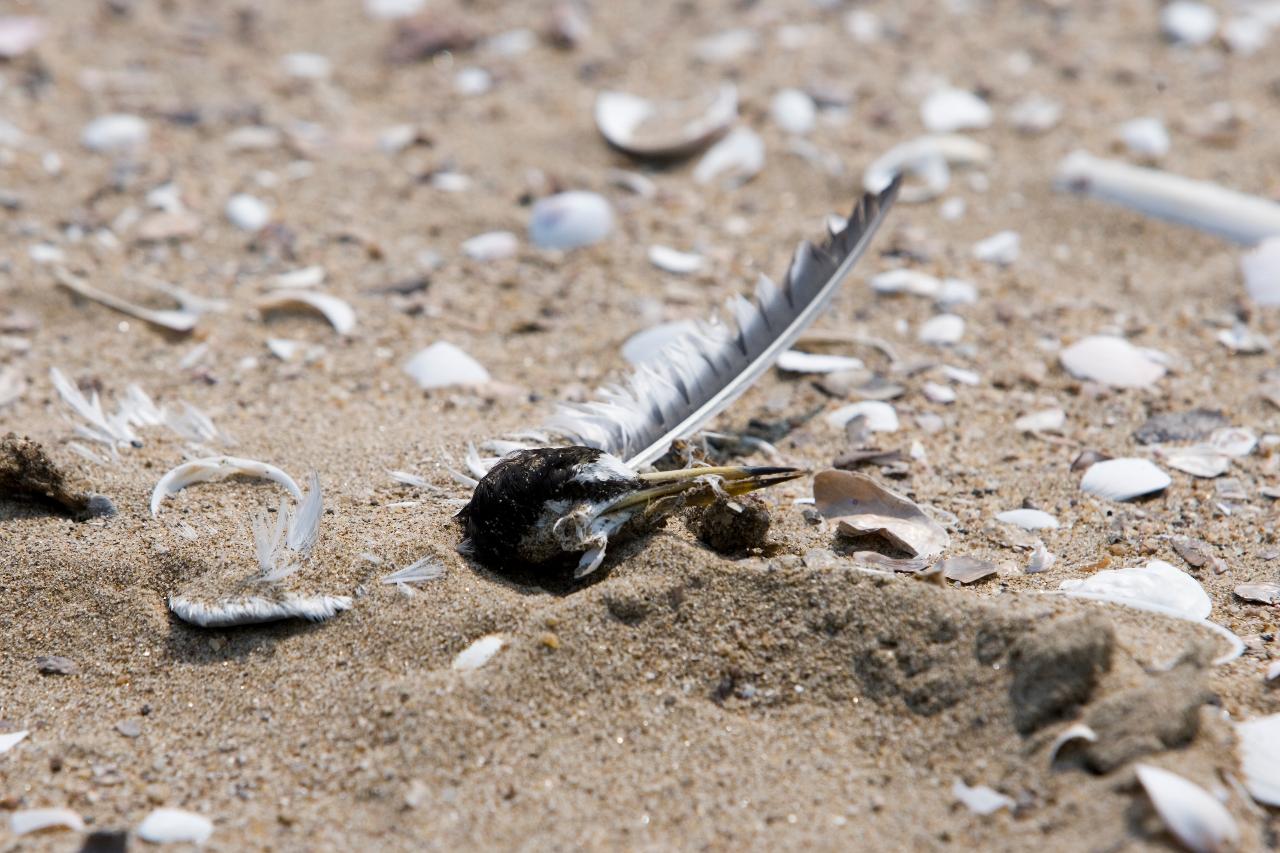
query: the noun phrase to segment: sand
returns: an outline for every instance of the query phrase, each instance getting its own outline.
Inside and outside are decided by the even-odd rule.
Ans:
[[[0,761],[0,810],[67,805],[98,831],[127,831],[158,805],[190,809],[214,820],[210,849],[713,848],[1141,850],[1172,845],[1133,776],[1138,759],[1225,791],[1248,851],[1273,845],[1280,823],[1241,794],[1231,721],[1280,711],[1262,676],[1274,653],[1275,609],[1233,598],[1236,583],[1277,580],[1275,512],[1258,490],[1276,478],[1267,449],[1233,463],[1247,496],[1224,513],[1213,482],[1176,473],[1166,493],[1136,505],[1086,497],[1069,465],[1082,449],[1141,456],[1133,432],[1153,413],[1208,407],[1262,435],[1276,428],[1276,412],[1257,391],[1274,358],[1232,355],[1214,336],[1236,317],[1274,338],[1277,317],[1245,303],[1234,245],[1051,190],[1053,165],[1076,147],[1106,155],[1123,120],[1161,114],[1174,134],[1167,169],[1275,197],[1279,128],[1271,46],[1246,59],[1216,46],[1176,50],[1159,40],[1156,4],[871,3],[888,35],[864,46],[843,29],[843,4],[593,3],[591,36],[571,52],[540,44],[515,57],[472,48],[398,66],[385,60],[394,25],[369,19],[354,0],[212,8],[200,3],[21,4],[49,21],[49,35],[33,52],[0,66],[0,115],[26,135],[2,163],[0,185],[19,200],[5,213],[0,320],[8,322],[0,357],[29,387],[0,413],[0,427],[39,442],[76,488],[110,497],[119,515],[81,521],[0,495],[0,729],[32,732]],[[996,152],[980,183],[958,172],[947,195],[966,201],[964,217],[945,221],[937,203],[901,206],[817,329],[890,341],[903,365],[859,343],[830,346],[902,385],[900,432],[875,436],[885,449],[924,450],[892,488],[956,516],[949,553],[996,561],[999,574],[969,587],[857,572],[830,522],[805,519],[806,478],[762,494],[774,521],[767,550],[732,559],[709,550],[678,519],[645,540],[612,548],[604,574],[581,590],[561,595],[510,583],[460,557],[453,513],[469,493],[451,479],[470,443],[543,424],[557,399],[578,399],[625,369],[618,345],[655,322],[703,316],[762,272],[781,275],[792,247],[857,198],[862,168],[891,145],[922,133],[918,105],[933,75],[981,92],[997,111],[995,127],[974,133]],[[250,517],[284,493],[255,480],[195,486],[148,513],[151,487],[192,448],[160,426],[110,464],[87,462],[47,374],[52,366],[110,401],[135,381],[166,406],[196,405],[237,442],[221,449],[322,478],[327,506],[317,553],[291,582],[302,592],[350,596],[354,607],[328,622],[202,631],[174,620],[165,597],[214,573],[254,572]],[[686,162],[649,172],[659,195],[643,199],[609,185],[610,168],[646,169],[602,144],[590,119],[599,88],[684,96],[727,78],[739,84],[745,122],[764,135],[769,159],[759,177],[735,191],[696,186]],[[1044,594],[1065,580],[1160,558],[1193,573],[1213,599],[1213,619],[1247,640],[1245,657],[1213,668],[1222,642],[1188,622]],[[1053,720],[1024,734],[1015,674],[1051,627],[1097,613],[1115,633],[1107,670]],[[723,432],[791,422],[769,434],[786,462],[820,471],[851,448],[821,416],[841,405],[807,378],[771,371],[714,425]],[[46,242],[93,285],[143,301],[157,278],[229,304],[187,336],[164,333],[66,293],[29,250]],[[1149,390],[1109,391],[1069,377],[1057,364],[1054,347],[1106,329],[1172,354],[1174,370]],[[566,254],[539,251],[523,240],[529,201],[559,187],[604,192],[619,222],[605,242]],[[962,345],[948,352],[917,343],[914,330],[935,311],[926,299],[873,297],[868,275],[902,264],[976,285]],[[834,175],[795,155],[766,113],[777,88],[815,84],[850,94],[847,121],[821,120],[811,140],[844,166]],[[326,290],[351,302],[359,324],[345,337],[306,313],[258,318],[251,308],[276,273],[323,265]],[[495,386],[422,393],[400,367],[415,351],[442,339],[462,347],[493,373]],[[80,147],[83,125],[105,112],[139,113],[151,128],[146,151],[116,159]],[[147,192],[170,181],[200,225],[174,242],[139,242]],[[544,23],[545,4],[431,5],[483,36]],[[1024,575],[1030,538],[993,520],[1028,500],[1063,523],[1042,537],[1059,562],[1046,574]],[[718,67],[693,60],[695,40],[737,26],[761,33],[761,50]],[[1029,91],[1062,100],[1064,121],[1045,135],[1021,136],[1002,117]],[[1075,719],[1112,720],[1105,756],[1069,748],[1051,768],[1051,740]],[[238,191],[266,200],[277,224],[255,237],[228,224],[222,207]],[[463,257],[463,240],[499,228],[523,235],[517,257],[487,264]],[[659,272],[645,260],[653,243],[702,251],[710,269],[686,279]],[[941,362],[978,371],[981,381],[944,406],[921,395]],[[1006,268],[974,261],[971,245],[1006,228],[1021,233],[1021,256]],[[956,802],[955,782],[998,788],[1016,807],[983,818]],[[1056,404],[1068,412],[1062,438],[1019,435],[1014,418]],[[379,579],[425,556],[446,570],[410,596]],[[290,80],[278,58],[296,50],[330,58],[331,81]],[[1224,99],[1248,120],[1226,141],[1198,135],[1199,120]],[[226,134],[254,123],[281,129],[285,140],[264,150],[232,151]],[[507,645],[474,673],[450,669],[457,652],[490,633]],[[493,92],[468,98],[452,91],[455,72],[473,64],[494,74]],[[1176,535],[1204,540],[1226,569],[1189,566],[1172,548]],[[323,345],[315,361],[283,363],[267,351],[268,337]],[[73,849],[72,833],[14,839],[0,826],[5,849]],[[395,154],[378,149],[381,130],[415,123],[420,142]],[[428,176],[448,167],[473,179],[461,194],[434,189]],[[76,674],[40,674],[37,656],[69,657]],[[399,486],[389,470],[414,471],[438,490]],[[935,433],[915,420],[927,412],[943,419]],[[408,295],[381,290],[421,279]]]

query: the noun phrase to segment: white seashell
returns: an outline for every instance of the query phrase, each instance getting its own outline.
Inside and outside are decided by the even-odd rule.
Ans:
[[[945,364],[940,367],[941,372],[950,380],[957,383],[970,386],[978,386],[981,382],[981,375],[975,371],[960,368]]]
[[[866,366],[859,358],[837,355],[808,353],[795,350],[787,350],[780,355],[776,363],[778,368],[787,372],[807,374],[823,374],[851,370],[861,370]]]
[[[1273,682],[1280,678],[1280,661],[1274,661],[1269,665],[1264,679],[1268,682]]]
[[[654,245],[649,248],[647,255],[649,262],[658,268],[670,273],[682,275],[695,273],[700,271],[704,268],[706,263],[705,258],[698,254],[681,252],[662,245]]]
[[[147,123],[139,116],[128,114],[108,114],[94,119],[82,130],[81,143],[87,148],[98,153],[117,154],[133,152],[145,146],[149,138],[149,129]]]
[[[59,285],[85,298],[148,323],[177,332],[188,332],[194,329],[200,314],[185,307],[175,310],[154,309],[139,305],[101,290],[60,268],[56,268],[53,273]]]
[[[1076,723],[1066,729],[1055,738],[1050,748],[1050,765],[1054,762],[1063,747],[1068,743],[1075,740],[1084,740],[1091,743],[1097,743],[1098,736],[1094,730],[1084,723]]]
[[[1212,183],[1194,180],[1160,171],[1097,158],[1081,150],[1069,155],[1060,165],[1054,182],[1058,188],[1092,196],[1159,218],[1180,223],[1245,244],[1252,245],[1270,236],[1280,235],[1280,205],[1270,200],[1233,191]]]
[[[272,213],[270,208],[266,203],[255,197],[247,194],[235,194],[227,202],[225,208],[225,215],[232,224],[245,231],[254,232],[260,231],[270,222]]]
[[[697,331],[698,325],[690,319],[661,324],[641,331],[631,336],[621,347],[622,356],[631,364],[638,365],[652,361],[658,357],[666,346],[676,340]]]
[[[1050,514],[1040,510],[1030,509],[1017,509],[999,513],[996,517],[999,521],[1017,526],[1022,529],[1032,531],[1047,529],[1056,529],[1060,526],[1058,520]]]
[[[1168,474],[1146,459],[1121,458],[1099,461],[1087,468],[1080,486],[1085,492],[1108,500],[1127,501],[1137,497],[1162,491],[1170,485],[1172,481]]]
[[[991,107],[983,100],[971,92],[952,88],[944,88],[933,92],[922,102],[921,115],[924,126],[930,133],[953,133],[960,130],[983,129],[991,125],[993,118]]]
[[[938,346],[946,346],[953,345],[959,342],[963,336],[965,328],[965,321],[957,315],[951,314],[942,314],[931,318],[922,325],[918,333],[918,339],[923,343]]]
[[[1153,117],[1143,117],[1128,121],[1121,125],[1118,132],[1121,140],[1131,154],[1148,159],[1159,159],[1167,154],[1171,146],[1170,137],[1162,121]]]
[[[945,200],[940,204],[938,209],[940,217],[947,221],[956,221],[962,218],[966,212],[967,206],[965,199],[958,197],[952,197]]]
[[[739,127],[728,134],[705,153],[693,170],[693,177],[696,183],[703,185],[716,183],[729,188],[738,186],[749,181],[763,169],[765,157],[764,143],[760,136],[748,128]]]
[[[339,334],[346,335],[352,332],[356,324],[355,311],[347,302],[333,295],[309,290],[297,289],[282,289],[272,291],[258,299],[254,307],[263,314],[285,309],[306,308],[319,312]]]
[[[1241,254],[1240,264],[1247,292],[1251,300],[1260,306],[1280,306],[1280,236],[1263,240],[1256,248]]]
[[[1043,542],[1037,539],[1034,545],[1031,557],[1025,570],[1027,574],[1039,573],[1047,571],[1056,563],[1057,559],[1055,555],[1049,551]]]
[[[1209,5],[1191,0],[1175,0],[1162,8],[1160,15],[1160,25],[1162,33],[1171,41],[1192,46],[1205,44],[1216,35],[1218,27],[1218,15]]]
[[[601,241],[612,231],[614,220],[612,208],[605,198],[595,193],[582,191],[570,191],[541,199],[534,205],[528,227],[529,238],[538,248],[566,250],[588,246]]]
[[[976,304],[978,297],[976,287],[970,282],[954,278],[947,278],[942,281],[941,289],[937,295],[937,301],[941,306],[968,305]]]
[[[491,377],[487,370],[472,357],[451,343],[441,341],[419,351],[405,363],[404,370],[425,390],[454,386],[469,386],[482,385],[491,381]]]
[[[519,244],[518,237],[509,231],[495,231],[481,234],[464,241],[461,245],[461,249],[466,256],[474,260],[487,262],[501,260],[514,256],[518,250]]]
[[[1269,806],[1280,806],[1280,714],[1240,722],[1236,725],[1237,749],[1241,759],[1241,770],[1245,787],[1254,800]]]
[[[996,264],[1002,266],[1006,266],[1016,261],[1020,253],[1020,235],[1016,232],[1009,230],[1005,230],[975,244],[972,250],[973,257],[978,260]]]
[[[268,338],[265,343],[271,353],[283,362],[290,362],[301,355],[308,363],[322,356],[325,351],[325,347],[316,345],[303,341],[275,338]]]
[[[914,176],[922,180],[923,186],[904,186],[899,195],[901,201],[914,203],[927,201],[939,196],[946,191],[950,180],[950,166],[978,166],[991,160],[991,149],[987,145],[960,135],[926,135],[894,147],[878,158],[868,167],[863,176],[864,188],[869,192],[882,192],[899,172]]]
[[[16,732],[0,733],[0,756],[9,751],[29,735],[29,731],[25,730],[21,730]]]
[[[880,40],[883,36],[884,28],[880,18],[870,11],[859,7],[848,12],[844,19],[845,29],[853,37],[855,41],[861,44],[870,44]]]
[[[1216,478],[1227,472],[1231,464],[1231,457],[1215,448],[1203,445],[1184,448],[1156,448],[1157,455],[1169,467],[1200,478]]]
[[[1012,106],[1009,112],[1009,120],[1018,131],[1027,134],[1038,134],[1048,132],[1060,122],[1063,112],[1062,102],[1036,94],[1032,94],[1022,99]]]
[[[896,411],[892,405],[881,401],[863,401],[841,407],[827,415],[827,422],[838,428],[842,428],[855,417],[866,417],[866,428],[874,432],[896,432],[899,428],[899,421]]]
[[[153,490],[150,505],[152,517],[157,516],[161,504],[164,499],[193,484],[217,481],[238,475],[262,478],[278,483],[296,500],[301,501],[303,497],[301,490],[293,479],[280,468],[266,463],[238,457],[218,456],[198,459],[181,464],[163,475]]]
[[[13,835],[20,836],[49,829],[63,828],[78,832],[85,831],[85,825],[79,814],[66,808],[35,808],[15,811],[10,817],[9,826]]]
[[[1232,458],[1238,458],[1250,455],[1256,448],[1258,444],[1258,437],[1254,432],[1246,428],[1232,427],[1215,429],[1208,438],[1207,445]]]
[[[480,47],[483,52],[496,56],[509,58],[523,55],[533,49],[538,43],[538,35],[529,28],[517,28],[499,33],[484,40]]]
[[[1228,20],[1223,26],[1221,32],[1222,39],[1231,52],[1243,56],[1250,56],[1262,49],[1270,41],[1271,29],[1268,23],[1259,16],[1249,14],[1245,14]]]
[[[454,77],[454,91],[463,96],[470,97],[478,96],[489,92],[493,86],[493,76],[486,70],[479,67],[471,66],[459,70]]]
[[[1066,414],[1061,408],[1056,408],[1034,412],[1017,419],[1014,424],[1015,428],[1024,432],[1059,432],[1065,424]]]
[[[828,470],[818,473],[814,480],[814,496],[816,509],[825,517],[839,519],[839,532],[851,535],[875,534],[883,537],[914,556],[929,560],[939,555],[949,545],[949,536],[944,528],[908,499],[882,486],[864,475],[847,471]]]
[[[409,17],[421,11],[426,6],[426,0],[364,0],[364,7],[366,14],[373,18],[387,20]]]
[[[278,274],[268,283],[271,288],[292,289],[300,289],[318,286],[324,282],[327,274],[324,266],[314,265]]]
[[[761,38],[754,30],[742,28],[725,31],[699,40],[694,44],[694,56],[704,62],[714,64],[725,64],[730,63],[758,50],[761,45]]]
[[[775,124],[785,132],[798,135],[808,134],[813,130],[816,120],[816,106],[812,98],[806,93],[798,89],[790,88],[779,91],[773,98],[770,108],[770,114]]]
[[[956,392],[951,388],[947,386],[932,382],[925,382],[921,389],[924,396],[930,401],[939,404],[950,404],[955,402],[957,398]]]
[[[452,662],[452,669],[456,671],[473,671],[485,665],[506,643],[505,638],[500,635],[492,634],[477,639],[458,654]]]
[[[1143,388],[1149,386],[1165,375],[1166,367],[1158,362],[1146,351],[1135,347],[1123,338],[1105,335],[1096,335],[1084,338],[1060,352],[1059,357],[1062,364],[1070,373],[1078,378],[1120,388]]]
[[[1198,581],[1190,575],[1163,561],[1154,560],[1141,567],[1099,571],[1085,579],[1064,580],[1058,587],[1073,596],[1097,599],[1135,606],[1152,605],[1187,619],[1202,620],[1207,618],[1212,608],[1212,602]]]
[[[597,96],[594,112],[597,129],[611,146],[636,157],[673,158],[689,156],[704,148],[727,131],[737,118],[738,100],[736,87],[726,83],[714,91],[698,97],[679,101],[657,102],[620,92],[606,91]]]
[[[280,67],[283,73],[290,77],[298,79],[317,81],[329,79],[332,73],[332,62],[326,57],[319,54],[307,52],[295,52],[281,56]]]
[[[44,37],[46,30],[44,19],[33,16],[19,16],[13,15],[0,18],[0,57],[7,60],[15,58],[28,52]]]
[[[1002,809],[1014,809],[1017,803],[1011,798],[985,785],[970,787],[960,780],[956,780],[952,788],[952,793],[954,797],[973,813],[982,816],[988,816]]]
[[[227,133],[223,140],[224,144],[231,150],[236,151],[269,150],[279,147],[284,143],[284,136],[281,131],[273,127],[252,125],[237,128]]]
[[[184,843],[203,844],[211,837],[213,830],[212,822],[201,815],[183,810],[171,808],[160,808],[152,811],[137,828],[138,837],[151,843]]]
[[[903,293],[931,298],[939,297],[943,284],[938,278],[915,270],[905,268],[885,271],[872,277],[870,281],[871,287],[877,294],[898,294]]]
[[[1179,775],[1151,765],[1137,764],[1134,771],[1167,829],[1192,853],[1216,853],[1236,848],[1240,840],[1240,832],[1233,817],[1222,804],[1207,791]]]

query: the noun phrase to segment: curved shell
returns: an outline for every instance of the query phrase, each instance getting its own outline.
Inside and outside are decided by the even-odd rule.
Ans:
[[[594,111],[596,126],[610,146],[639,158],[671,159],[692,156],[725,133],[737,118],[738,100],[736,86],[725,84],[716,90],[684,100],[672,101],[654,101],[623,92],[605,91],[597,96]]]

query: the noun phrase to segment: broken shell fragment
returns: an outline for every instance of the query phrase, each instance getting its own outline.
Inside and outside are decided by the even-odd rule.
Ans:
[[[921,108],[921,118],[926,129],[932,133],[953,133],[960,130],[983,129],[991,125],[993,118],[991,107],[983,100],[971,92],[953,88],[944,88],[931,93],[923,102]]]
[[[1267,307],[1280,306],[1280,237],[1274,237],[1264,240],[1255,248],[1240,255],[1240,265],[1246,290],[1251,300],[1258,305]]]
[[[900,425],[896,411],[892,405],[879,400],[867,400],[841,407],[827,415],[827,422],[838,428],[842,428],[855,418],[861,417],[866,419],[866,429],[875,432],[896,432]]]
[[[1032,531],[1048,529],[1056,529],[1060,526],[1058,520],[1053,516],[1041,510],[1029,509],[1018,509],[999,513],[996,517],[999,521],[1016,526],[1022,529]]]
[[[1081,483],[1082,491],[1112,501],[1127,501],[1138,497],[1163,491],[1172,483],[1170,476],[1148,460],[1135,458],[1106,459],[1092,464],[1086,471]]]
[[[1075,377],[1119,388],[1143,388],[1149,386],[1165,375],[1166,368],[1147,351],[1134,346],[1123,338],[1106,335],[1087,336],[1061,352],[1059,358],[1063,366]]]
[[[988,816],[1002,809],[1012,809],[1016,807],[1016,802],[1011,798],[985,785],[970,787],[960,780],[956,780],[952,788],[952,795],[973,813],[982,816]]]
[[[941,293],[942,283],[938,278],[916,270],[902,268],[890,270],[877,274],[870,279],[871,288],[878,294],[898,294],[902,293],[929,298],[935,298]]]
[[[1231,464],[1231,457],[1217,449],[1205,444],[1186,448],[1155,448],[1156,455],[1169,467],[1200,478],[1216,478],[1227,472]]]
[[[193,484],[217,481],[239,475],[266,479],[279,484],[296,500],[302,500],[302,493],[296,482],[280,468],[260,461],[228,456],[217,456],[193,460],[179,465],[165,474],[154,488],[150,503],[151,514],[155,518],[164,499]]]
[[[10,816],[9,827],[13,835],[19,836],[51,829],[69,829],[76,832],[85,831],[85,825],[79,814],[67,808],[37,808],[17,810]]]
[[[491,381],[491,376],[481,364],[468,354],[451,343],[440,341],[418,352],[404,364],[404,370],[425,390],[454,386],[473,386],[486,384]]]
[[[972,583],[996,573],[997,569],[996,565],[989,561],[966,556],[959,556],[944,559],[939,561],[935,568],[940,571],[947,580],[952,580],[964,584]]]
[[[748,128],[740,127],[731,132],[708,150],[693,170],[694,182],[703,185],[717,183],[729,189],[750,181],[764,166],[765,150],[763,141],[759,135]]]
[[[787,372],[807,374],[824,374],[852,370],[862,370],[865,364],[858,358],[840,355],[809,353],[796,350],[787,350],[780,355],[776,363],[778,368]]]
[[[824,516],[839,520],[839,533],[855,536],[873,535],[883,538],[895,547],[905,550],[912,556],[931,559],[939,555],[949,544],[949,535],[943,527],[907,498],[884,487],[864,475],[849,471],[828,470],[819,473],[814,479],[814,497],[817,510]]]
[[[713,92],[687,100],[659,102],[620,92],[604,91],[596,99],[594,112],[597,129],[612,147],[638,158],[672,159],[690,156],[703,149],[725,133],[737,118],[737,90],[732,84],[725,84]]]
[[[543,249],[566,250],[588,246],[603,240],[612,231],[614,220],[612,208],[604,197],[592,192],[572,191],[557,194],[540,200],[534,205],[528,227],[529,238],[533,244]]]
[[[264,202],[256,197],[245,194],[235,194],[227,201],[224,212],[228,220],[234,225],[242,230],[250,232],[256,232],[262,229],[270,222],[272,213],[270,207]]]
[[[1190,575],[1164,561],[1154,560],[1141,567],[1099,571],[1085,579],[1066,579],[1058,587],[1073,596],[1114,602],[1139,607],[1146,605],[1189,619],[1198,621],[1208,618],[1212,608],[1211,601],[1198,581]]]
[[[352,332],[356,324],[356,316],[354,310],[349,303],[333,295],[304,289],[276,289],[258,299],[255,306],[259,312],[265,314],[276,311],[301,308],[312,310],[322,315],[340,335],[346,335]]]
[[[1090,743],[1096,743],[1098,739],[1097,733],[1090,727],[1083,723],[1076,723],[1067,728],[1056,737],[1050,747],[1049,759],[1051,766],[1057,759],[1059,754],[1065,745],[1076,740],[1083,740]]]
[[[507,642],[502,635],[491,634],[478,639],[457,654],[452,663],[452,670],[464,672],[476,670],[488,663]]]
[[[21,730],[14,732],[0,733],[0,755],[5,754],[22,741],[27,738],[29,734],[29,730]]]
[[[973,257],[978,260],[1002,266],[1007,266],[1017,260],[1020,254],[1020,236],[1016,231],[1004,230],[973,245],[972,251]]]
[[[949,346],[959,343],[964,334],[965,322],[960,316],[952,314],[941,314],[931,318],[922,325],[918,333],[918,338],[920,342],[936,346]]]
[[[1023,432],[1059,432],[1065,424],[1066,414],[1062,409],[1056,408],[1031,413],[1017,419],[1014,424],[1015,428]]]
[[[1138,778],[1165,826],[1181,843],[1194,853],[1215,853],[1236,848],[1240,840],[1239,830],[1234,819],[1224,806],[1205,789],[1176,774],[1151,765],[1137,764],[1135,768]]]
[[[1250,795],[1258,802],[1271,806],[1280,806],[1280,713],[1265,717],[1244,721],[1236,725],[1237,749],[1240,756],[1244,784]]]
[[[468,239],[461,244],[461,249],[464,254],[471,259],[484,262],[502,260],[514,256],[519,248],[518,238],[512,233],[508,231],[494,231],[484,233]]]
[[[913,185],[904,186],[899,195],[901,201],[915,203],[931,200],[945,192],[950,183],[950,166],[975,166],[987,163],[991,158],[991,149],[987,145],[960,135],[947,134],[943,135],[926,135],[896,146],[875,160],[866,170],[863,177],[864,188],[869,192],[880,192],[890,184],[896,175],[905,174],[918,178],[923,182],[923,186]]]
[[[770,115],[774,122],[785,132],[798,135],[808,134],[812,131],[816,120],[816,106],[812,97],[799,89],[783,89],[774,96],[770,106]]]
[[[1248,583],[1237,585],[1234,589],[1234,594],[1243,600],[1273,605],[1280,604],[1280,584],[1264,582]]]
[[[64,288],[80,296],[137,319],[176,332],[190,332],[195,326],[199,318],[199,313],[184,307],[174,310],[154,309],[139,305],[94,287],[76,276],[60,268],[55,268],[54,274],[58,284]]]
[[[1164,36],[1172,42],[1192,46],[1205,44],[1215,36],[1218,30],[1218,14],[1212,7],[1195,0],[1175,0],[1162,8],[1160,14],[1160,27]]]
[[[192,812],[171,808],[160,808],[152,811],[137,828],[138,837],[151,843],[182,843],[203,844],[210,838],[213,832],[212,822],[203,816]]]
[[[686,253],[661,245],[654,245],[649,248],[647,255],[649,262],[658,268],[670,273],[681,275],[691,274],[701,271],[704,267],[706,262],[703,256],[693,253]]]

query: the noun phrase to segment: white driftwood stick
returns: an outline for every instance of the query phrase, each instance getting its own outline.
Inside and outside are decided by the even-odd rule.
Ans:
[[[1055,183],[1059,189],[1080,193],[1121,205],[1152,216],[1190,226],[1247,245],[1253,245],[1268,237],[1280,235],[1280,204],[1225,188],[1213,183],[1195,180],[1157,170],[1132,166],[1126,163],[1099,158],[1078,150],[1070,155],[1060,164]]]

